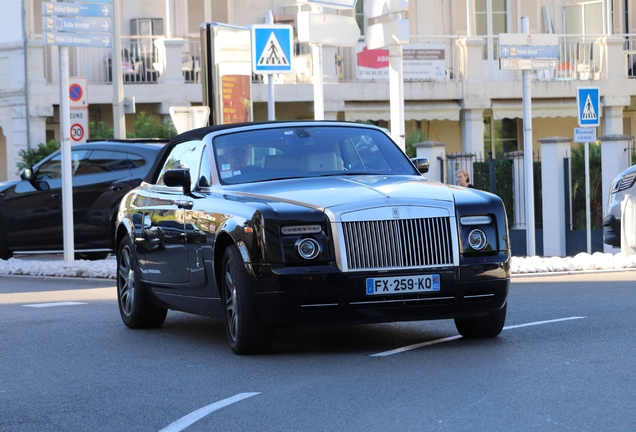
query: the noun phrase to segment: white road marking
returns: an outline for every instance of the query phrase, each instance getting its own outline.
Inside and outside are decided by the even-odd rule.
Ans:
[[[423,347],[455,340],[462,338],[461,334],[449,337],[439,339],[425,342],[411,345],[396,349],[375,354],[369,355],[380,357],[388,356],[416,349]],[[575,317],[570,317],[558,319],[541,321],[503,327],[503,330],[507,330],[531,326],[540,325],[558,322],[581,319],[584,319],[588,317],[573,316]]]
[[[248,393],[241,393],[226,399],[214,403],[199,409],[189,414],[174,422],[159,432],[179,432],[185,429],[202,418],[217,410],[218,410],[232,404],[256,395],[260,394],[260,392],[250,392]]]
[[[55,302],[53,303],[49,303],[29,304],[23,305],[21,306],[28,307],[40,308],[51,307],[63,306],[80,305],[87,304],[89,303],[81,302]]]

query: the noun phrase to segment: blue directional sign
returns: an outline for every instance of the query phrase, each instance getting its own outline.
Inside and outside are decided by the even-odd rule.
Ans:
[[[46,45],[71,46],[91,47],[108,48],[112,48],[112,36],[104,34],[102,35],[96,34],[70,33],[59,32],[61,33],[51,32],[45,32],[44,39]]]
[[[577,87],[577,99],[578,123],[580,127],[598,127],[600,124],[600,99],[599,88],[591,87]]]
[[[112,17],[112,5],[108,3],[69,3],[47,2],[42,2],[42,12],[44,16],[64,16],[87,17]]]
[[[293,50],[292,46],[293,42],[293,28],[288,25],[255,25],[251,27],[252,45],[252,56],[253,72],[259,74],[274,74],[291,73],[293,69]]]
[[[43,17],[43,28],[47,31],[87,32],[92,33],[112,33],[112,22],[111,18],[83,18]]]
[[[524,45],[520,46],[504,45],[499,45],[499,58],[530,58],[553,59],[558,59],[559,54],[558,50],[558,46],[534,46]]]

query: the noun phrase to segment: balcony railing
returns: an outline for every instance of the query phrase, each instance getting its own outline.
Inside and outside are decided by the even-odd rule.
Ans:
[[[598,41],[599,35],[559,35],[559,53],[556,70],[534,71],[533,77],[538,80],[600,80],[601,63],[601,46]],[[162,71],[158,64],[158,49],[153,43],[158,37],[122,36],[122,61],[124,84],[150,84],[159,82]],[[86,76],[90,84],[112,84],[112,49],[70,47],[70,76]],[[430,45],[443,50],[443,72],[435,77],[435,81],[458,81],[462,79],[460,71],[460,49],[456,42],[465,36],[411,36],[411,43],[419,47]],[[368,77],[361,79],[358,69],[357,57],[358,53],[355,47],[336,47],[334,59],[323,57],[327,69],[335,71],[333,80],[342,82],[369,81]],[[274,76],[275,82],[281,84],[310,83],[312,75],[312,64],[311,51],[308,44],[295,44],[294,73]],[[483,52],[484,76],[487,81],[502,81],[521,80],[521,71],[500,71],[497,53],[497,37],[485,37]],[[182,71],[186,83],[201,83],[200,43],[199,38],[187,38],[182,50]],[[619,35],[624,38],[624,69],[626,77],[636,77],[636,35]],[[59,79],[55,47],[45,47],[45,77],[48,83],[57,83]],[[413,80],[406,76],[405,81]],[[327,65],[331,60],[335,64]]]

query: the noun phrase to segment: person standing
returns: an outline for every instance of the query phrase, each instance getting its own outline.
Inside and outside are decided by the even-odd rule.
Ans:
[[[475,188],[470,182],[470,180],[469,175],[467,171],[463,169],[459,169],[461,170],[456,171],[455,175],[458,186],[470,188]]]

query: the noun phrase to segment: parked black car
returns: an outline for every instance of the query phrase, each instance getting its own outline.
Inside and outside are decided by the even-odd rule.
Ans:
[[[374,126],[340,122],[301,121],[242,124],[201,128],[177,136],[164,149],[145,181],[122,200],[117,220],[117,282],[120,313],[125,324],[131,328],[160,327],[171,309],[224,318],[229,345],[237,355],[269,350],[275,325],[302,323],[367,323],[454,318],[459,333],[466,337],[496,337],[502,330],[506,316],[510,255],[507,221],[503,202],[494,194],[432,182],[421,175],[429,166],[425,159],[412,163],[386,133]]]
[[[109,253],[114,251],[114,238],[115,216],[121,199],[125,194],[139,185],[167,140],[141,139],[109,140],[71,146],[74,219],[74,243],[78,258],[93,259],[105,258]],[[37,251],[62,252],[63,246],[61,152],[57,151],[33,167],[22,171],[19,180],[0,183],[0,258],[9,259],[14,252]]]

